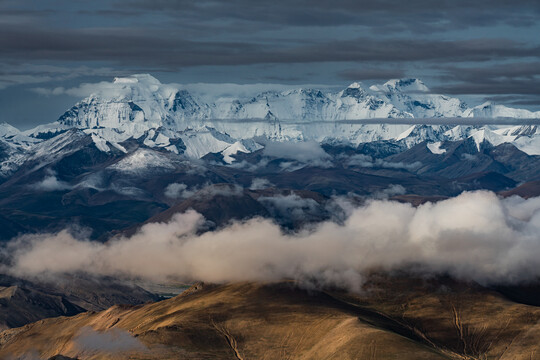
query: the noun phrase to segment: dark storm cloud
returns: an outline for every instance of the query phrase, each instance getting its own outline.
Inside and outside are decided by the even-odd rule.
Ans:
[[[522,62],[516,63],[498,64],[489,66],[475,67],[467,67],[469,68],[448,66],[440,69],[443,74],[442,79],[449,81],[466,81],[484,79],[492,80],[501,79],[533,79],[537,76],[540,76],[540,61],[535,61],[533,62]]]
[[[74,12],[66,16],[80,15],[85,16],[85,23],[92,16],[100,18],[102,23],[109,21],[113,27],[113,22],[121,18],[151,24],[159,28],[173,27],[189,33],[193,32],[200,36],[241,32],[253,35],[264,30],[273,29],[281,29],[287,32],[287,27],[341,27],[345,25],[360,26],[364,29],[370,29],[374,34],[411,32],[424,35],[429,32],[442,32],[473,27],[492,27],[498,25],[507,25],[515,27],[531,26],[539,23],[540,6],[538,1],[492,1],[488,0],[470,1],[461,0],[449,1],[416,0],[406,1],[386,0],[380,1],[354,0],[299,0],[289,1],[279,0],[268,2],[245,0],[213,1],[203,0],[198,1],[184,0],[125,0],[109,1],[97,0],[90,3],[79,4],[66,1],[55,1],[65,9],[75,8]],[[34,15],[40,12],[52,12],[45,4],[41,10],[34,10],[35,2],[21,0],[17,2],[5,2],[3,12],[16,12]],[[348,30],[331,32],[337,38],[345,34]]]
[[[334,41],[292,49],[286,52],[293,59],[300,61],[373,61],[394,63],[420,61],[446,61],[459,62],[482,61],[509,58],[534,57],[540,56],[540,46],[531,46],[511,40],[487,38],[480,39],[451,41],[404,39],[382,39],[358,38],[350,41]]]
[[[436,92],[450,94],[468,94],[472,95],[477,94],[487,94],[489,95],[504,94],[540,95],[540,89],[538,80],[534,82],[527,80],[513,80],[511,81],[488,81],[480,83],[461,83],[453,85],[447,85],[435,87],[433,90]]]
[[[375,68],[373,67],[364,67],[362,68],[349,69],[338,72],[337,75],[342,79],[351,81],[352,80],[365,80],[382,79],[401,78],[405,76],[405,71],[402,69]]]
[[[383,0],[376,1],[360,0],[298,0],[290,1],[280,0],[268,2],[255,2],[248,0],[214,1],[194,1],[159,0],[150,2],[139,0],[122,0],[116,2],[117,7],[162,12],[175,17],[195,17],[199,20],[218,19],[232,19],[242,21],[301,26],[330,26],[348,24],[358,24],[391,31],[401,31],[405,29],[414,32],[422,31],[428,28],[434,31],[442,31],[452,27],[489,26],[500,23],[515,26],[528,26],[537,22],[537,16],[540,12],[539,1],[494,1],[490,0],[468,1],[464,0],[446,1],[418,0],[405,1]]]
[[[489,96],[485,98],[485,100],[500,104],[503,103],[513,107],[534,106],[540,104],[540,95],[530,95],[499,95]]]
[[[33,1],[0,1],[0,45],[2,49],[0,60],[103,62],[129,67],[151,67],[174,72],[183,67],[207,65],[231,65],[339,62],[385,62],[390,63],[431,61],[448,62],[486,61],[540,57],[540,46],[496,32],[491,35],[451,40],[426,36],[404,36],[404,29],[412,32],[435,31],[456,30],[471,26],[493,26],[500,24],[527,26],[537,23],[540,13],[540,1],[446,1],[416,0],[405,2],[390,0],[377,1],[339,0],[334,1],[310,0],[256,2],[245,0],[217,1],[157,0],[153,1],[131,0],[106,1],[98,0],[90,4],[57,1],[37,7]],[[353,69],[339,72],[337,77],[363,79],[382,78],[385,74],[403,76],[404,70],[367,69],[364,65],[363,70]],[[291,29],[305,26],[332,27],[321,37]],[[383,37],[360,29],[382,30],[387,34]],[[51,9],[55,4],[59,8],[56,17]],[[79,16],[81,23],[70,23]],[[25,17],[29,21],[19,22],[20,17]],[[290,78],[292,74],[284,74],[283,78]],[[400,33],[392,35],[392,30]]]
[[[463,67],[447,66],[441,69],[443,82],[444,85],[437,87],[437,91],[453,94],[488,94],[492,95],[501,94],[540,95],[540,62],[535,61],[533,62],[520,62],[500,64],[478,67]]]
[[[129,66],[145,65],[162,67],[168,70],[175,70],[187,66],[216,65],[241,65],[271,63],[357,62],[368,61],[386,62],[447,61],[461,62],[528,57],[540,57],[540,46],[531,46],[511,40],[503,39],[483,39],[448,41],[404,39],[383,39],[361,38],[344,41],[327,41],[305,45],[251,43],[235,41],[200,41],[183,38],[182,33],[167,33],[142,28],[104,29],[74,29],[68,33],[60,29],[38,29],[0,25],[0,31],[4,36],[0,37],[3,58],[41,60],[104,61]]]

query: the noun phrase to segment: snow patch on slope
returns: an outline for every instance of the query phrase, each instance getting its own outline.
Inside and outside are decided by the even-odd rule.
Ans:
[[[537,137],[521,137],[519,138],[515,141],[513,143],[518,149],[524,152],[529,155],[540,155],[540,137],[536,136]]]
[[[141,148],[121,160],[115,164],[110,166],[109,168],[119,171],[129,173],[139,173],[155,169],[171,170],[175,168],[174,165],[168,157],[155,151]]]
[[[228,164],[232,164],[235,160],[235,158],[231,156],[234,155],[238,153],[238,152],[249,153],[250,151],[246,149],[246,147],[239,141],[238,141],[228,147],[220,153],[223,155],[223,161],[227,163]]]
[[[110,150],[110,149],[107,145],[107,141],[104,139],[94,134],[92,134],[91,137],[94,143],[99,150],[105,152],[109,152]]]
[[[233,143],[216,138],[210,130],[204,129],[197,130],[199,131],[190,130],[183,132],[180,136],[186,147],[185,155],[192,158],[200,158],[209,153],[218,153],[223,151]]]
[[[427,147],[430,151],[431,153],[440,155],[446,153],[446,149],[441,148],[441,142],[439,141],[440,142],[431,143],[427,143]]]
[[[479,151],[481,150],[481,145],[485,142],[495,146],[499,145],[506,142],[511,142],[515,140],[515,136],[511,136],[501,135],[497,132],[493,131],[487,127],[484,127],[472,134],[471,136],[474,140]]]

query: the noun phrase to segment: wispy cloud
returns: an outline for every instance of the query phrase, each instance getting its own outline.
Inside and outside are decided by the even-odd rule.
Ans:
[[[294,142],[291,141],[287,142],[269,142],[265,143],[263,153],[266,156],[279,158],[293,160],[315,166],[327,167],[331,166],[330,160],[331,156],[324,151],[320,144],[314,141]]]
[[[402,169],[410,171],[414,171],[422,166],[422,163],[416,161],[411,163],[397,162],[387,161],[383,159],[375,159],[369,155],[361,154],[357,154],[350,156],[346,161],[347,166],[352,166],[369,167],[367,168],[376,167],[392,169]]]
[[[41,180],[29,186],[39,191],[57,191],[68,190],[72,188],[70,184],[60,180],[56,177],[56,173],[51,171]]]
[[[112,68],[80,66],[65,66],[41,65],[26,63],[15,64],[6,62],[0,63],[0,90],[11,86],[39,84],[64,81],[74,79],[85,76],[113,76],[122,74],[122,70],[113,70]],[[66,94],[76,96],[81,94],[61,87],[51,89],[42,87],[33,88],[33,91],[42,95],[55,95]],[[4,60],[0,56],[0,61]]]

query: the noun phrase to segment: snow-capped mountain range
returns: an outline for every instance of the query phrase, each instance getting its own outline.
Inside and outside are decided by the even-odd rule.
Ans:
[[[91,95],[76,104],[54,122],[22,132],[7,124],[0,125],[0,152],[3,172],[10,171],[39,148],[39,144],[72,129],[91,138],[96,147],[103,152],[117,151],[126,152],[123,142],[136,138],[149,148],[161,148],[193,158],[199,158],[209,153],[222,153],[225,162],[233,162],[236,152],[249,152],[263,148],[257,141],[262,138],[277,141],[314,141],[357,145],[361,143],[385,140],[399,142],[407,147],[426,141],[431,151],[435,153],[444,151],[439,146],[441,141],[473,138],[479,147],[484,141],[496,145],[509,142],[528,154],[540,155],[540,128],[536,125],[521,125],[509,126],[477,124],[469,125],[432,125],[413,125],[402,123],[384,123],[386,119],[466,118],[493,119],[499,118],[528,119],[540,119],[540,113],[487,103],[474,107],[469,107],[459,99],[432,93],[424,83],[417,79],[391,80],[381,85],[366,87],[356,82],[341,91],[328,91],[306,88],[281,91],[265,91],[249,97],[222,96],[212,99],[192,93],[179,85],[163,84],[149,74],[138,74],[105,83]]]

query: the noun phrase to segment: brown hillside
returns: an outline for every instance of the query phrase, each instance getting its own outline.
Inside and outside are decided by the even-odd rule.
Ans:
[[[298,288],[291,282],[263,285],[247,283],[216,286],[198,286],[175,298],[147,305],[126,307],[116,306],[102,312],[87,312],[76,316],[49,319],[0,333],[0,358],[34,352],[46,359],[58,354],[79,359],[348,359],[507,359],[535,359],[539,356],[540,312],[538,308],[511,302],[497,294],[477,286],[445,281],[374,277],[362,296],[338,292],[307,291]],[[139,345],[129,350],[114,352],[82,348],[78,335],[88,327],[106,334],[122,328],[138,340]]]

